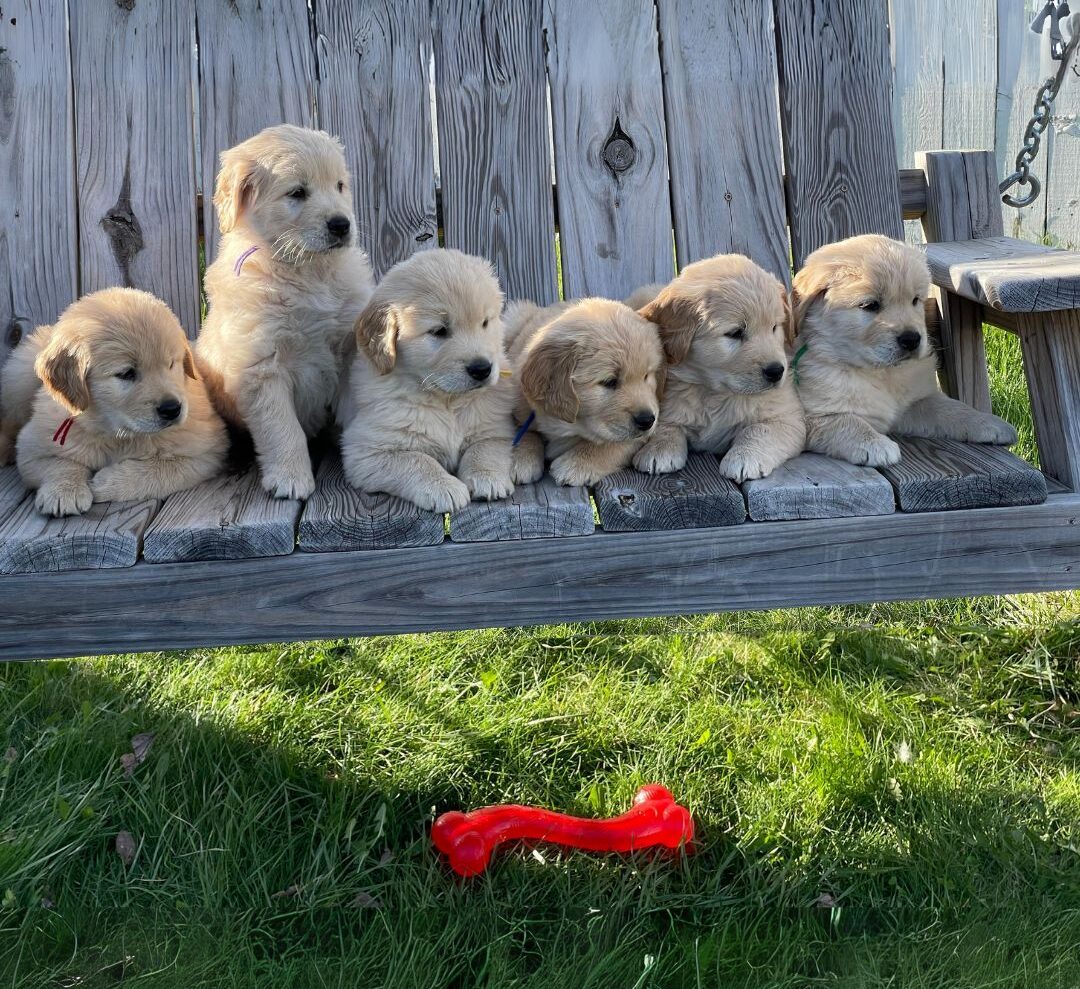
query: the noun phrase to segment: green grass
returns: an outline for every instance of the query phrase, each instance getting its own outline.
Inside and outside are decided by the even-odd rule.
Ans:
[[[99,989],[122,986],[248,989],[535,987],[541,989],[780,986],[1074,987],[1080,984],[1080,594],[1065,594],[769,613],[165,654],[8,666],[0,669],[0,857],[0,989]],[[506,800],[542,803],[578,814],[618,814],[641,782],[664,781],[693,810],[701,838],[695,854],[681,861],[506,850],[480,880],[457,884],[430,848],[426,832],[436,811]],[[1023,384],[1010,338],[990,336],[996,406],[1024,425]],[[156,733],[146,760],[126,779],[119,761],[138,732]],[[117,832],[129,831],[138,850],[128,866],[115,851]]]

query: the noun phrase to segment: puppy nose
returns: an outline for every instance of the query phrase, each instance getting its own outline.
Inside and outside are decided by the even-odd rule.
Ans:
[[[899,347],[903,350],[908,352],[912,352],[918,349],[922,338],[919,332],[912,330],[906,330],[897,336],[896,340]]]
[[[645,410],[637,412],[633,416],[633,420],[638,429],[643,432],[647,431],[652,428],[656,420],[656,416],[650,411]]]
[[[167,421],[174,421],[179,417],[182,407],[180,401],[170,398],[162,401],[156,408],[156,412],[161,419]]]
[[[762,368],[762,375],[769,383],[776,383],[780,381],[785,373],[785,369],[784,365],[778,362],[774,362],[766,365]]]
[[[335,237],[342,238],[348,234],[351,224],[349,218],[343,215],[337,215],[327,219],[327,229]]]
[[[484,381],[490,376],[492,369],[492,365],[490,361],[482,360],[476,360],[466,365],[466,370],[470,377],[477,381]]]

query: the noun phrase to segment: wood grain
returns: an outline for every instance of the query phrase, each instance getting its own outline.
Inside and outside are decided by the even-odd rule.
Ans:
[[[438,245],[430,102],[428,98],[431,40],[428,4],[419,0],[321,0],[315,8],[318,45],[318,106],[320,126],[342,138],[353,181],[359,243],[368,253],[377,278],[417,250]]]
[[[296,538],[296,526],[302,506],[300,501],[273,499],[262,489],[257,468],[253,467],[242,473],[225,475],[169,497],[146,529],[143,541],[143,557],[153,563],[180,561],[239,559],[287,554],[294,550]]]
[[[39,325],[53,322],[77,294],[77,238],[70,64],[64,4],[34,0],[4,0],[0,28],[0,364],[14,340]]]
[[[813,453],[805,453],[776,468],[768,477],[743,482],[742,487],[746,497],[750,518],[756,521],[829,518],[891,514],[895,509],[893,489],[889,482],[877,471]]]
[[[921,219],[926,209],[926,202],[928,190],[925,174],[921,168],[901,168],[899,172],[899,180],[901,204],[904,220],[911,220]]]
[[[939,340],[941,348],[939,376],[944,393],[982,411],[992,412],[991,399],[983,330],[983,307],[962,297],[940,289],[934,289],[940,299],[942,316],[939,328]]]
[[[675,240],[679,266],[720,253],[744,253],[785,282],[790,282],[790,256],[784,211],[780,138],[776,126],[762,126],[762,107],[772,108],[777,85],[775,32],[771,5],[752,0],[716,3],[705,0],[660,0],[658,7]]]
[[[818,246],[853,235],[873,232],[899,238],[903,235],[892,126],[892,71],[889,58],[888,24],[880,0],[776,0],[781,122],[785,152],[788,213],[795,268],[800,267],[806,256]]]
[[[70,5],[75,108],[81,289],[84,293],[119,284],[151,291],[168,303],[192,338],[199,330],[199,287],[191,66],[195,19],[193,4],[83,2]]]
[[[219,235],[211,197],[221,152],[273,124],[290,123],[305,127],[314,125],[315,62],[306,3],[291,0],[195,0],[199,52],[199,103],[204,221],[207,262],[214,258]]]
[[[452,513],[449,520],[449,535],[454,542],[472,542],[588,535],[594,531],[595,526],[592,506],[587,489],[580,487],[563,487],[547,476],[535,484],[518,485],[510,498],[490,502],[472,501],[465,509]]]
[[[597,534],[583,541],[543,540],[510,543],[460,544],[379,552],[301,553],[257,560],[149,565],[98,573],[13,576],[0,579],[7,605],[0,613],[0,658],[8,659],[424,631],[812,605],[1056,590],[1080,587],[1080,495],[1055,495],[1043,505],[953,512],[752,524],[656,533]],[[568,558],[568,546],[588,549]]]
[[[545,26],[552,109],[563,287],[566,299],[594,295],[621,299],[643,283],[669,281],[674,273],[662,86],[654,4],[649,0],[547,0]]]
[[[558,300],[543,34],[543,0],[435,0],[432,7],[435,48],[435,89],[438,106],[440,171],[445,245],[491,259],[508,298],[526,298],[545,305]]]
[[[30,495],[14,466],[8,466],[0,468],[0,524],[7,520]]]
[[[401,499],[389,495],[361,493],[346,481],[339,459],[333,455],[322,462],[316,476],[316,490],[305,506],[300,519],[297,550],[308,553],[368,550],[435,545],[444,541],[444,516],[440,513],[424,511]]]
[[[897,438],[902,454],[899,463],[879,469],[893,486],[900,511],[908,512],[932,512],[971,508],[982,508],[1038,504],[1046,500],[1047,494],[1045,480],[1040,472],[1000,446],[908,438]]]
[[[631,468],[620,470],[594,486],[594,495],[603,528],[609,532],[665,530],[739,524],[746,519],[746,507],[739,487],[720,473],[717,457],[706,454],[691,454],[683,470],[663,475],[648,475]]]
[[[926,210],[922,223],[928,241],[960,241],[1003,236],[1003,230],[995,158],[991,151],[938,151],[920,153],[915,157],[927,180]]]

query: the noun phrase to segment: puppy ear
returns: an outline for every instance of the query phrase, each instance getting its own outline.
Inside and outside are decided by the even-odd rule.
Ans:
[[[38,355],[33,368],[49,394],[72,413],[83,412],[90,405],[90,395],[87,380],[88,362],[79,345],[55,336]]]
[[[196,367],[193,354],[189,346],[185,345],[185,350],[183,360],[183,368],[186,377],[194,380],[198,380],[198,375],[196,371]]]
[[[792,340],[801,332],[802,324],[812,305],[825,295],[833,280],[834,270],[832,266],[825,264],[817,264],[803,269],[794,276],[791,297]]]
[[[213,200],[217,213],[220,232],[224,234],[232,230],[237,224],[243,211],[253,203],[257,195],[256,173],[259,167],[256,162],[236,149],[231,149],[222,153],[220,169],[217,176]]]
[[[662,402],[666,391],[667,377],[667,367],[661,364],[656,373],[656,394],[658,402]]]
[[[689,300],[676,296],[665,289],[653,300],[637,311],[640,316],[657,325],[661,342],[669,365],[676,365],[685,360],[689,352],[697,327],[699,316],[696,306]]]
[[[355,324],[357,346],[364,351],[380,375],[388,374],[395,366],[397,337],[400,330],[400,317],[395,307],[388,302],[371,303],[362,311]]]
[[[580,354],[578,343],[567,339],[552,339],[542,341],[528,352],[518,377],[521,391],[532,407],[537,410],[566,422],[575,422],[579,412],[580,403],[573,384],[573,376]]]
[[[788,293],[785,287],[781,285],[780,290],[780,294],[783,307],[783,331],[785,343],[789,348],[793,343],[795,338],[795,324],[792,311],[791,301]]]

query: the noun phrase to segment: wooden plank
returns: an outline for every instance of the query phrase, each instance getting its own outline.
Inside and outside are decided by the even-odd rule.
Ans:
[[[86,569],[100,570],[133,566],[138,558],[142,533],[160,505],[158,500],[121,503],[96,503],[85,515],[62,518],[47,518],[36,511],[33,498],[28,496],[0,527],[0,574],[21,574]]]
[[[928,241],[960,241],[1003,236],[1003,230],[995,158],[991,151],[957,151],[953,152],[927,152],[918,154],[916,159],[927,179],[927,199],[923,227]]]
[[[428,5],[417,0],[321,0],[315,8],[319,62],[318,105],[320,126],[342,138],[352,178],[359,242],[368,253],[377,278],[418,249],[438,245],[429,86],[431,39]]]
[[[718,253],[744,253],[785,282],[790,283],[790,259],[784,211],[780,138],[776,126],[762,126],[762,109],[773,107],[777,83],[775,32],[771,4],[745,0],[718,4],[704,0],[660,0],[658,7],[672,201],[677,256],[680,266]]]
[[[1015,313],[1073,309],[1080,305],[1080,252],[1064,251],[1007,237],[992,237],[976,240],[927,244],[927,258],[934,284],[988,307]]]
[[[170,496],[147,528],[143,542],[143,556],[148,562],[157,563],[179,561],[238,559],[288,554],[295,548],[296,526],[302,506],[299,501],[272,498],[262,489],[257,469],[253,467],[241,473],[223,475],[190,489]]]
[[[661,80],[655,10],[652,0],[549,0],[545,7],[548,73],[550,78],[556,177],[559,193],[560,244],[564,294],[567,299],[595,295],[621,299],[643,283],[668,281],[675,275]]]
[[[927,187],[926,176],[921,168],[902,168],[899,173],[900,196],[903,215],[903,219],[908,220],[921,219],[926,209]]]
[[[4,0],[0,28],[0,363],[16,339],[41,324],[54,322],[77,294],[77,223],[76,219],[71,81],[65,4],[20,0]]]
[[[1045,480],[1040,472],[1000,446],[898,437],[902,457],[897,464],[878,469],[893,486],[899,508],[904,512],[932,512],[971,508],[983,508],[1038,504],[1046,500],[1047,494]]]
[[[316,476],[316,490],[306,504],[300,518],[297,550],[309,553],[367,550],[436,545],[444,541],[444,514],[424,511],[398,497],[360,492],[346,481],[339,458],[331,455],[322,462]]]
[[[805,453],[776,468],[768,477],[744,482],[742,486],[746,497],[750,518],[756,521],[829,518],[891,514],[895,509],[893,488],[878,471],[813,453]]]
[[[707,454],[691,454],[683,470],[663,475],[648,475],[629,467],[616,472],[594,486],[594,495],[602,526],[608,532],[664,530],[740,524],[746,519],[746,506],[738,486],[721,474],[717,458]]]
[[[544,306],[558,300],[549,142],[541,0],[436,0],[432,5],[435,45],[435,90],[438,107],[440,169],[445,245],[491,259],[508,298],[528,298]]]
[[[987,362],[983,332],[983,307],[951,292],[935,289],[941,300],[942,319],[939,328],[940,357],[941,361],[939,376],[945,393],[984,412],[992,412]]]
[[[27,498],[29,493],[14,466],[0,467],[0,524],[7,520]]]
[[[305,553],[255,560],[153,565],[97,573],[12,576],[0,580],[6,607],[0,610],[0,658],[9,659],[424,631],[752,609],[1071,589],[1080,585],[1080,495],[1055,495],[1042,506],[769,523],[664,532],[597,534],[573,545],[589,550],[569,556],[563,540],[467,544],[377,552]]]
[[[211,195],[221,152],[271,125],[286,123],[313,127],[315,73],[307,4],[293,0],[194,0],[199,48],[199,103],[204,221],[207,262],[215,258],[218,230]]]
[[[512,497],[489,502],[473,501],[465,509],[452,513],[449,520],[449,535],[454,542],[475,542],[501,540],[514,540],[583,535],[591,534],[595,527],[593,511],[588,492],[584,487],[565,487],[546,476],[535,484],[517,485]]]
[[[892,71],[889,59],[888,24],[880,0],[776,0],[781,122],[785,155],[788,213],[796,270],[810,252],[827,243],[857,234],[876,232],[901,239],[903,234],[892,125]]]
[[[72,61],[77,133],[76,155],[79,217],[79,262],[83,294],[118,284],[152,291],[170,305],[191,338],[199,329],[199,287],[191,66],[195,21],[194,7],[189,3],[80,3],[70,4]]]

